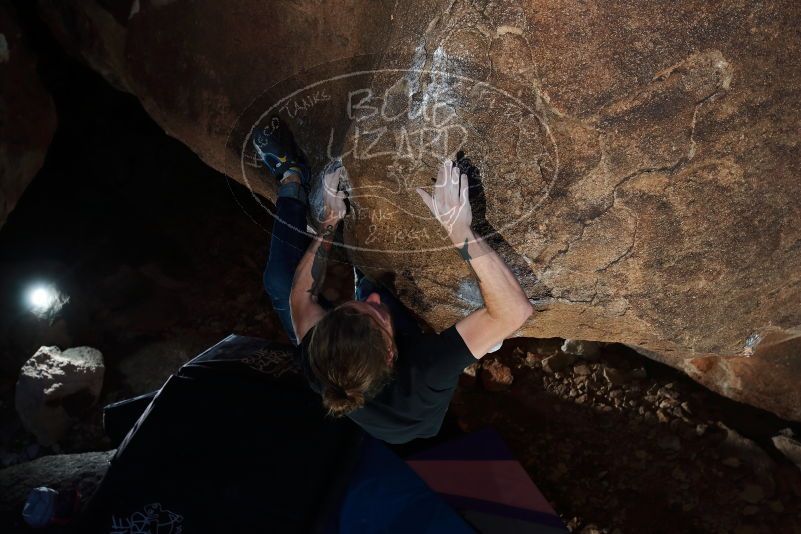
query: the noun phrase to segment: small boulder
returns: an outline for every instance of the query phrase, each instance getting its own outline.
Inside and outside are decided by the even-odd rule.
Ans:
[[[603,367],[603,375],[606,380],[610,385],[615,386],[621,386],[628,382],[629,376],[624,372],[617,369],[612,368],[608,367]]]
[[[99,350],[89,347],[75,347],[62,352],[57,346],[43,346],[23,365],[16,385],[15,398],[15,407],[25,428],[36,436],[41,445],[49,446],[59,441],[75,419],[85,414],[98,400],[103,383],[104,371],[103,355]]]
[[[508,389],[513,382],[513,376],[509,367],[496,360],[489,360],[483,363],[481,377],[484,388],[488,391],[502,391]]]
[[[574,355],[560,352],[546,358],[542,362],[543,370],[551,374],[555,373],[564,369],[573,364],[576,358]]]
[[[797,441],[791,437],[789,437],[785,434],[780,434],[772,438],[774,446],[800,469],[801,469],[801,442]]]
[[[566,339],[561,348],[562,352],[578,356],[587,360],[593,361],[598,359],[600,355],[600,346],[599,342],[568,339]]]
[[[525,359],[525,365],[531,368],[542,367],[543,361],[543,356],[532,352],[527,352]]]
[[[587,376],[591,374],[591,369],[587,365],[581,364],[580,365],[576,365],[573,369],[574,374],[577,376]]]
[[[532,338],[527,340],[527,350],[540,355],[543,357],[551,356],[560,352],[561,350],[562,340],[555,338]]]

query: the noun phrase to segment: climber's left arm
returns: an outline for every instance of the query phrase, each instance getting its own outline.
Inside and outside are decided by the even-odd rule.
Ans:
[[[323,233],[314,239],[299,263],[294,275],[292,287],[290,294],[290,313],[297,340],[302,340],[305,335],[326,313],[318,301],[318,296],[322,288],[326,272],[327,260],[333,244],[334,233],[339,220],[338,218],[331,218],[323,223]]]
[[[325,278],[328,258],[334,243],[334,234],[337,226],[346,213],[345,192],[336,190],[342,169],[341,167],[332,173],[324,175],[324,197],[325,207],[323,219],[320,226],[322,230],[320,235],[314,238],[298,265],[296,269],[290,294],[290,313],[297,341],[302,340],[306,334],[326,313],[317,300],[322,289]]]

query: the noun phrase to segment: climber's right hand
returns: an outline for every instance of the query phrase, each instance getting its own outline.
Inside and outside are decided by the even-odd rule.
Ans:
[[[457,236],[461,237],[465,232],[469,231],[472,220],[472,214],[468,196],[468,176],[460,173],[460,169],[450,159],[446,159],[440,167],[432,195],[418,187],[416,190],[431,212],[452,238]]]

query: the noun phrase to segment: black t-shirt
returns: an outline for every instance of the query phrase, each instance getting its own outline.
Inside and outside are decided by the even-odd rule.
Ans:
[[[399,353],[394,364],[394,379],[361,408],[349,414],[350,418],[373,436],[393,444],[404,443],[416,438],[432,437],[439,431],[460,375],[465,367],[476,361],[454,325],[439,334],[398,334],[395,340]],[[313,390],[320,392],[320,388],[309,367],[308,348],[313,328],[303,338],[299,352],[299,363]]]

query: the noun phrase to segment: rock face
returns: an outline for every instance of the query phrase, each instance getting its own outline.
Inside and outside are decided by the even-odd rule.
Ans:
[[[801,421],[801,388],[797,387],[801,376],[801,338],[792,338],[784,341],[773,343],[769,340],[762,341],[750,357],[740,354],[723,356],[700,354],[695,355],[678,352],[658,353],[635,347],[638,351],[651,358],[667,364],[686,372],[689,376],[713,390],[725,396],[769,410],[785,418]]]
[[[41,167],[56,126],[56,116],[54,103],[40,81],[36,68],[36,58],[26,45],[12,7],[3,2],[0,6],[0,228],[21,196],[24,190]]]
[[[90,407],[95,404],[101,392],[105,368],[102,355],[98,350],[88,347],[78,347],[69,349],[62,352],[56,347],[42,347],[22,366],[15,390],[15,407],[25,427],[36,436],[41,445],[48,446],[58,442],[77,416],[81,415]]]
[[[171,134],[188,144],[203,160],[269,198],[274,198],[274,184],[255,163],[247,140],[252,127],[265,127],[271,113],[282,115],[317,168],[331,156],[341,156],[349,171],[352,213],[345,225],[346,254],[365,271],[393,289],[402,300],[436,328],[443,329],[483,304],[471,275],[413,190],[430,184],[438,160],[460,149],[472,160],[470,196],[477,233],[485,235],[518,276],[538,311],[519,335],[624,342],[678,368],[723,394],[801,421],[801,356],[773,352],[801,334],[801,183],[799,179],[799,62],[801,7],[789,0],[756,6],[743,0],[716,6],[694,1],[668,7],[658,3],[436,1],[432,2],[329,4],[308,0],[265,8],[259,2],[196,2],[120,2],[102,17],[95,2],[41,2],[41,9],[57,36],[139,97],[147,111]],[[84,21],[80,34],[64,30],[74,20]]]
[[[108,469],[109,462],[116,450],[109,451],[47,456],[0,470],[0,516],[9,519],[13,517],[18,523],[21,519],[20,512],[30,490],[36,487],[45,486],[61,491],[77,487],[81,494],[83,504],[88,501]],[[13,524],[5,520],[6,525]]]

